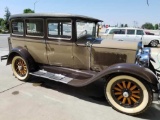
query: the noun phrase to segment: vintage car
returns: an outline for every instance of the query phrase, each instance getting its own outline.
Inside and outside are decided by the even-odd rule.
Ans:
[[[9,48],[9,55],[3,56],[2,55],[1,60],[7,59],[7,65],[11,64],[12,69],[14,74],[19,80],[26,81],[32,76],[36,76],[45,78],[73,86],[80,87],[88,85],[102,78],[106,80],[106,84],[104,86],[104,94],[107,100],[114,109],[123,113],[131,115],[136,115],[143,112],[151,105],[153,98],[153,92],[158,94],[159,84],[154,67],[151,63],[153,60],[150,54],[150,48],[144,48],[141,42],[131,42],[107,40],[104,40],[99,37],[99,27],[98,23],[103,21],[98,19],[85,16],[66,14],[33,14],[22,14],[12,15],[9,20],[10,32],[10,36],[8,40]]]

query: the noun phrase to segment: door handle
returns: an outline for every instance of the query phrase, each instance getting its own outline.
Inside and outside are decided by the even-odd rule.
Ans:
[[[121,39],[119,40],[117,41],[124,41]]]

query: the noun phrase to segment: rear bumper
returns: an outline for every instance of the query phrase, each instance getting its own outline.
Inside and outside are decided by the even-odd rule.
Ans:
[[[5,56],[1,56],[1,61],[4,60],[8,59],[8,55],[3,55]]]

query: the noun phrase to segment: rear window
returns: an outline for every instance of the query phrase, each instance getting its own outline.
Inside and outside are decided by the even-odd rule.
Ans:
[[[26,19],[26,24],[27,28],[26,35],[33,36],[43,36],[44,35],[43,32],[43,19]]]
[[[11,24],[12,24],[12,34],[23,36],[24,34],[24,22],[21,20],[13,20]]]
[[[129,35],[135,35],[135,30],[129,29],[127,31],[128,36]]]
[[[135,34],[140,35],[144,35],[144,34],[143,30],[137,30],[137,33]]]
[[[125,29],[112,29],[109,34],[125,34]]]

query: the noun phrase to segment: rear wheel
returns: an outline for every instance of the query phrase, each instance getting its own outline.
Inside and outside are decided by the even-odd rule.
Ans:
[[[157,40],[153,40],[150,42],[150,46],[153,47],[157,47],[158,45],[158,41]]]
[[[131,115],[135,115],[143,112],[151,105],[152,101],[152,92],[148,85],[147,84],[143,84],[140,80],[132,76],[128,75],[120,75],[112,78],[108,81],[105,87],[105,92],[106,98],[112,107],[118,111],[122,112],[123,113]]]
[[[22,81],[26,81],[30,78],[28,65],[27,64],[25,60],[20,56],[14,56],[14,58],[12,60],[12,65],[11,63],[13,73],[15,76],[17,78]]]

